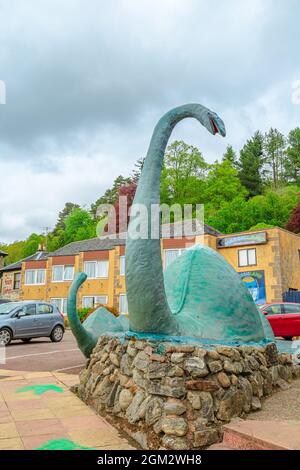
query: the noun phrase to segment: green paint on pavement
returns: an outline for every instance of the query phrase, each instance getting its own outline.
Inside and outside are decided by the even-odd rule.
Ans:
[[[35,450],[95,450],[95,449],[88,447],[82,446],[68,439],[59,439],[57,440],[50,440],[45,443],[40,447]]]
[[[20,393],[32,391],[35,395],[41,395],[47,392],[48,391],[53,391],[58,393],[62,393],[64,392],[63,388],[58,386],[54,384],[36,384],[38,385],[27,386],[16,390],[16,393]]]

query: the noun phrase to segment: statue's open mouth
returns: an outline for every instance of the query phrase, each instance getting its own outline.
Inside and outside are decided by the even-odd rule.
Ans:
[[[210,118],[211,126],[212,124],[213,134],[215,135],[219,133],[220,133],[219,129],[217,125],[217,124],[213,118]]]

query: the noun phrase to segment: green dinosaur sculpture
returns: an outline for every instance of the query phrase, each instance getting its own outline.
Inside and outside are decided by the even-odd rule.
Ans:
[[[148,210],[139,217],[140,229],[147,232],[149,237],[135,239],[135,223],[134,216],[131,216],[128,231],[126,246],[126,286],[131,330],[136,332],[166,334],[171,334],[175,335],[180,333],[176,320],[172,314],[165,293],[160,244],[160,240],[151,238],[151,205],[160,203],[160,180],[164,154],[170,136],[176,124],[186,118],[191,117],[196,119],[213,135],[219,133],[224,137],[226,133],[224,123],[214,112],[199,104],[188,104],[173,109],[166,113],[159,121],[154,130],[143,168],[132,207],[142,205]]]
[[[256,307],[249,293],[238,276],[224,258],[209,248],[191,251],[177,262],[172,264],[164,282],[161,254],[160,240],[151,237],[151,205],[160,203],[160,179],[164,154],[170,136],[175,125],[184,118],[191,117],[195,118],[212,134],[226,135],[224,123],[215,113],[199,104],[187,104],[171,110],[160,119],[154,130],[133,204],[133,207],[145,206],[148,210],[139,212],[139,224],[142,231],[149,236],[136,239],[135,210],[130,220],[126,245],[126,282],[130,327],[130,331],[138,333],[147,333],[163,335],[191,336],[195,338],[230,341],[260,341],[266,339],[264,328]],[[197,258],[196,266],[193,261]]]
[[[272,332],[258,311],[248,291],[238,276],[224,258],[209,248],[196,249],[182,256],[169,267],[164,280],[161,255],[160,238],[151,238],[151,208],[153,204],[160,205],[160,179],[164,154],[170,136],[175,125],[184,118],[191,117],[195,118],[212,134],[226,135],[224,123],[215,113],[199,104],[187,104],[171,110],[160,119],[154,130],[139,182],[133,205],[127,236],[126,251],[126,285],[129,314],[129,331],[140,336],[144,334],[183,336],[212,340],[235,341],[260,341],[273,337]],[[105,319],[100,325],[93,322],[85,326],[80,324],[76,310],[76,293],[86,278],[85,273],[78,273],[75,278],[69,292],[68,303],[68,316],[72,330],[83,353],[88,357],[96,344],[98,337],[105,332],[124,332],[127,328],[127,324],[122,323],[119,318],[116,324],[111,324],[111,315]],[[136,216],[135,212],[139,213],[138,223],[142,232],[149,235],[145,237],[136,238]],[[147,210],[138,212],[140,206]]]

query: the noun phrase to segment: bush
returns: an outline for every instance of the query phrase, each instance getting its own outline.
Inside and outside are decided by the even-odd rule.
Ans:
[[[77,311],[77,313],[79,317],[81,323],[83,323],[89,314],[93,312],[95,310],[91,308],[79,308]]]

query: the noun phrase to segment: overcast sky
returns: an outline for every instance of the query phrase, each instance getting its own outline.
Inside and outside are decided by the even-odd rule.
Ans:
[[[6,82],[7,104],[0,106],[0,242],[7,242],[27,237],[33,231],[40,233],[44,226],[54,226],[58,212],[68,200],[87,207],[100,196],[119,174],[129,175],[137,159],[145,155],[154,125],[163,113],[175,106],[190,102],[199,102],[217,112],[226,122],[227,138],[213,137],[194,120],[186,120],[178,125],[172,136],[199,147],[208,161],[219,159],[229,143],[237,150],[258,129],[264,131],[273,125],[285,133],[300,124],[300,106],[292,103],[292,82],[300,79],[299,36],[300,0],[112,0],[0,0],[0,79]]]

